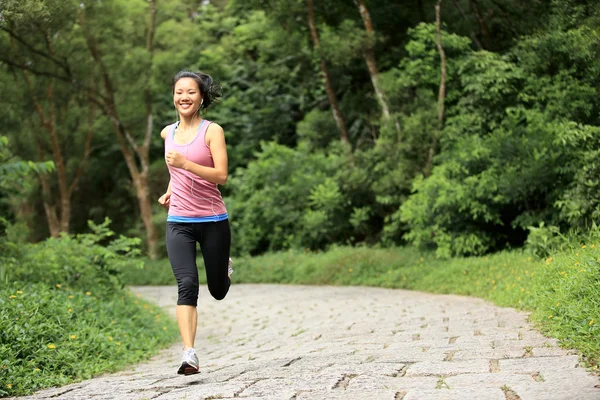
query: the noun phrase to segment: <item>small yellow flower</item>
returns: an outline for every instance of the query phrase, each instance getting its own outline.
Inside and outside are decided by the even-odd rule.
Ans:
[[[491,283],[494,284],[495,284],[495,280],[492,280]]]
[[[163,327],[163,330],[166,331],[168,329],[165,327]]]
[[[560,304],[560,302],[558,302],[557,301],[556,306],[559,306]]]
[[[116,345],[119,346],[122,344],[120,342],[116,342]]]
[[[348,272],[352,273],[350,272],[353,272],[353,270],[354,269],[350,268],[349,267]]]
[[[594,323],[594,319],[591,319],[589,323],[589,325],[593,325]]]
[[[68,311],[70,314],[72,312],[72,308],[69,308]]]
[[[77,336],[73,334],[73,335],[70,336],[71,339],[76,339],[77,337]]]
[[[522,286],[521,291],[522,292],[526,291],[525,290]]]
[[[23,292],[19,290],[18,292],[17,290],[17,294],[22,294]]]
[[[53,344],[49,344],[47,347],[50,349],[54,349],[57,347]]]
[[[35,368],[34,371],[36,372],[40,372],[40,369],[39,368]]]
[[[584,245],[580,247],[583,249],[587,248],[587,245]]]
[[[11,299],[13,299],[17,297],[15,295],[11,295],[10,298]]]
[[[86,295],[90,296],[91,295],[91,291],[90,293],[89,291],[85,293]]]
[[[58,288],[61,288],[61,284],[56,284],[57,289]]]
[[[75,297],[73,295],[69,295],[68,298],[71,299]]]
[[[553,317],[554,316],[550,315],[549,314],[548,319],[552,319]]]
[[[107,338],[111,341],[113,341],[113,337],[111,337]]]
[[[12,384],[7,384],[8,389],[12,389]]]

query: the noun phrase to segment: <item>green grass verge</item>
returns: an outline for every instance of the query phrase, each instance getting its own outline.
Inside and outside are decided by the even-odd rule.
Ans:
[[[0,397],[28,394],[40,389],[86,379],[103,372],[113,372],[129,364],[146,359],[171,343],[179,336],[176,325],[161,309],[138,298],[125,290],[102,296],[92,292],[84,292],[46,284],[15,284],[4,285],[0,290]]]
[[[235,260],[234,283],[274,283],[328,285],[359,285],[410,289],[438,293],[448,293],[475,296],[489,300],[501,306],[509,306],[531,312],[531,319],[545,334],[558,338],[564,346],[580,350],[591,367],[597,369],[600,359],[600,250],[597,244],[589,244],[577,249],[563,252],[545,260],[533,258],[520,251],[504,252],[489,256],[443,260],[436,259],[434,254],[420,252],[412,248],[377,249],[337,247],[323,253],[291,251],[250,258],[239,258]],[[175,284],[167,260],[146,263],[144,269],[132,271],[127,278],[131,284]]]

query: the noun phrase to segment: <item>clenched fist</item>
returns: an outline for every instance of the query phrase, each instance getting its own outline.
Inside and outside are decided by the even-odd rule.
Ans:
[[[177,168],[183,168],[187,160],[183,154],[178,152],[174,150],[169,150],[171,151],[168,151],[165,158],[166,158],[166,163],[171,166]]]
[[[167,210],[168,210],[170,205],[170,201],[171,193],[165,193],[158,199],[158,203]]]

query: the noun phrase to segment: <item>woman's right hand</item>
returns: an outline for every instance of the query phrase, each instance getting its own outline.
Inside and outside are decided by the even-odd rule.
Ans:
[[[158,203],[167,210],[168,210],[170,205],[170,201],[171,193],[165,193],[158,199]]]

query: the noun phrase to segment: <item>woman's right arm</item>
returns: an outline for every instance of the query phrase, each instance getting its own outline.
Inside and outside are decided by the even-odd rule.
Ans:
[[[158,203],[166,209],[168,210],[169,209],[171,193],[171,181],[169,181],[168,187],[165,193],[158,199]],[[165,127],[161,132],[161,137],[165,140],[168,133],[168,127]]]

